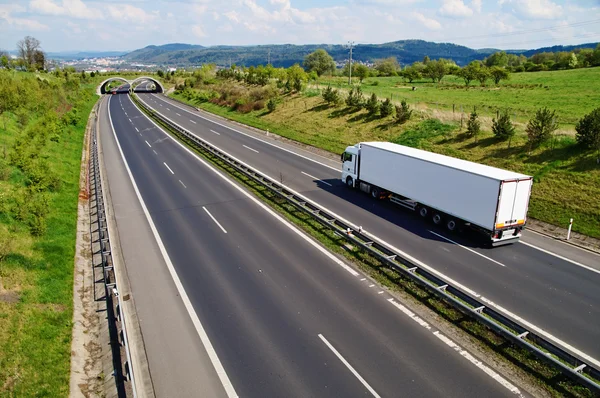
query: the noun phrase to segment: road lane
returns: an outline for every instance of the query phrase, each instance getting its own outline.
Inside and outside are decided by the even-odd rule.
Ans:
[[[398,208],[391,203],[375,202],[359,192],[347,190],[339,180],[340,173],[333,168],[306,159],[220,125],[199,116],[194,112],[184,112],[182,117],[156,106],[166,104],[179,111],[186,108],[163,96],[140,95],[147,104],[177,123],[236,157],[338,214],[413,256],[498,305],[540,327],[560,341],[565,342],[596,358],[600,358],[600,346],[597,342],[600,331],[600,323],[589,320],[600,319],[600,288],[600,275],[548,254],[522,244],[489,249],[474,246],[472,240],[457,236],[450,238],[475,252],[468,251],[429,232],[432,227],[411,213]],[[245,149],[244,144],[261,152],[259,157]],[[313,180],[306,178],[301,172],[314,176]],[[432,230],[445,236],[445,231]],[[219,132],[216,137],[211,131]],[[499,263],[507,266],[498,268]]]
[[[137,112],[125,95],[122,104],[143,136],[138,135],[118,105],[111,108],[117,135],[138,186],[193,305],[238,393],[244,396],[363,396],[369,391],[322,342],[318,336],[322,333],[353,366],[360,375],[382,396],[396,396],[400,390],[407,395],[432,396],[508,396],[510,392],[426,330],[400,312],[382,296],[322,254],[242,192],[223,180],[173,141],[168,139]],[[204,208],[227,230],[227,235],[216,225]],[[153,155],[145,140],[157,148],[158,155]],[[167,163],[174,173],[169,172],[162,163]],[[180,180],[186,182],[187,188],[181,187]]]

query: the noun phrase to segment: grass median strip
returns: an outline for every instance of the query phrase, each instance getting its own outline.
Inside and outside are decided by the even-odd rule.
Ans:
[[[538,360],[530,353],[517,347],[485,326],[456,310],[444,301],[424,290],[414,281],[406,278],[396,271],[389,268],[379,260],[355,247],[349,247],[346,240],[338,233],[323,225],[308,214],[302,211],[274,192],[212,153],[199,147],[185,136],[165,124],[151,112],[147,112],[141,105],[140,108],[167,131],[200,155],[227,173],[280,214],[317,240],[332,252],[342,256],[385,287],[397,293],[414,304],[420,303],[471,336],[489,353],[493,352],[532,376],[538,385],[554,396],[563,396],[592,397],[591,392],[561,375],[559,371]]]

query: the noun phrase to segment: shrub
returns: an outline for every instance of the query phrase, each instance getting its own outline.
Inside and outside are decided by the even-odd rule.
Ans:
[[[579,144],[591,149],[600,150],[600,108],[595,108],[590,114],[586,115],[577,123],[576,128],[577,133],[576,137]]]
[[[548,140],[552,134],[558,127],[555,111],[551,111],[547,108],[543,108],[538,110],[533,118],[528,123],[526,130],[528,137],[529,144],[536,146]]]
[[[364,105],[364,100],[361,88],[359,87],[353,87],[350,91],[347,98],[346,99],[346,103],[348,107],[355,108],[362,108]]]
[[[252,108],[253,110],[258,111],[264,109],[265,105],[265,101],[264,100],[260,100],[253,103]]]
[[[498,120],[493,119],[492,125],[492,129],[493,133],[497,138],[502,140],[506,140],[514,136],[515,132],[515,128],[513,124],[510,119],[509,111],[505,111],[499,116]]]
[[[405,100],[402,100],[400,106],[395,106],[396,114],[396,122],[400,124],[402,124],[409,120],[412,115],[412,111],[409,106]]]
[[[267,103],[267,107],[269,112],[271,112],[275,111],[277,104],[274,98],[271,98]]]
[[[470,114],[469,120],[467,122],[467,128],[466,135],[469,137],[476,137],[480,132],[481,125],[479,119],[478,120],[478,115],[475,110]]]
[[[373,93],[367,102],[365,106],[367,110],[369,115],[372,116],[376,115],[379,111],[380,110],[380,106],[379,102],[375,93]]]
[[[322,96],[325,101],[326,101],[328,105],[335,105],[339,103],[340,101],[339,91],[335,89],[332,89],[330,85],[323,91]]]
[[[394,107],[390,99],[388,98],[381,103],[380,108],[380,114],[382,118],[388,117],[388,116],[392,115],[394,111]]]

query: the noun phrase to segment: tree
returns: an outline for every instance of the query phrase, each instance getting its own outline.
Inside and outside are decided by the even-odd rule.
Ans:
[[[381,76],[397,76],[397,71],[400,69],[400,65],[395,57],[390,57],[376,61],[375,65],[375,69],[378,71]]]
[[[600,108],[597,108],[577,122],[576,129],[577,133],[576,138],[578,143],[590,149],[595,149],[600,151]]]
[[[492,125],[492,131],[496,138],[503,140],[506,140],[514,136],[515,132],[515,127],[511,121],[509,113],[507,110],[502,112],[497,120],[493,118]]]
[[[318,49],[305,57],[303,65],[306,70],[310,72],[315,71],[318,76],[335,72],[335,63],[332,57],[323,49]]]
[[[376,115],[379,112],[380,106],[379,102],[375,93],[373,93],[367,102],[366,101],[365,107],[367,110],[369,115],[372,116]]]
[[[418,68],[413,65],[411,66],[405,67],[405,68],[402,72],[402,74],[403,78],[407,80],[411,83],[415,80],[419,79],[422,77],[420,72]]]
[[[323,99],[327,102],[328,105],[335,105],[339,103],[340,102],[340,98],[338,90],[334,89],[332,89],[330,85],[323,91],[322,95]]]
[[[36,70],[45,70],[45,54],[44,52],[40,50],[36,50],[34,53],[34,61],[33,68]]]
[[[308,77],[306,73],[302,67],[298,64],[294,64],[293,66],[289,67],[286,71],[287,81],[290,87],[292,87],[296,92],[300,92],[302,89],[302,84],[306,81]]]
[[[402,100],[400,106],[395,106],[396,114],[396,122],[400,124],[402,124],[409,120],[413,112],[405,100]]]
[[[538,110],[533,118],[528,123],[526,130],[530,144],[536,146],[549,139],[554,131],[557,130],[558,126],[557,118],[555,112],[545,108],[543,108]]]
[[[485,65],[490,68],[496,66],[500,67],[504,67],[508,66],[509,58],[506,52],[502,51],[501,52],[497,52],[491,55],[484,60]]]
[[[93,70],[90,74],[90,77],[93,78],[97,75],[95,73]]]
[[[163,71],[159,69],[157,72],[156,72],[159,77],[162,78],[164,77],[164,73]]]
[[[0,66],[4,68],[9,69],[9,65],[10,65],[8,56],[6,54],[2,54],[0,57]]]
[[[362,83],[365,78],[369,77],[369,68],[365,65],[361,64],[357,64],[355,68],[353,68],[353,74],[358,77],[361,83]]]
[[[511,77],[510,76],[509,72],[504,68],[496,66],[493,66],[489,71],[491,78],[495,81],[493,82],[497,85],[499,84],[501,80],[507,80]]]
[[[386,98],[380,105],[380,114],[382,118],[384,118],[393,114],[394,110],[394,106],[389,98]]]
[[[426,65],[427,64],[430,62],[430,57],[426,55],[427,56],[424,56],[422,63]]]
[[[85,80],[87,76],[86,75],[85,71],[82,71],[81,74],[81,79],[84,80]]]
[[[480,82],[481,86],[485,86],[486,81],[490,78],[490,72],[488,68],[482,65],[482,66],[477,72],[477,80]]]
[[[271,112],[275,111],[277,104],[274,98],[271,98],[267,103],[267,108],[269,112]]]
[[[425,64],[425,68],[423,74],[425,76],[432,79],[433,82],[440,82],[448,73],[448,61],[443,59],[439,59],[435,61],[430,61]]]
[[[42,70],[43,68],[43,53],[40,46],[41,45],[40,41],[30,36],[26,36],[23,40],[20,40],[17,44],[17,48],[19,55],[20,59],[23,61],[24,65],[28,70],[33,69],[39,66],[39,61],[42,60]]]
[[[469,64],[461,69],[457,75],[462,78],[465,82],[466,86],[469,86],[472,81],[477,79],[477,74],[482,65],[478,61],[474,61]]]
[[[478,119],[478,115],[474,109],[473,111],[470,115],[469,119],[467,122],[467,128],[466,135],[469,137],[475,137],[480,134],[480,129],[481,125],[479,120]]]

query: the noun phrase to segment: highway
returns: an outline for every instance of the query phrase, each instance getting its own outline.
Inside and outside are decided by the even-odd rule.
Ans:
[[[127,95],[108,96],[108,110],[114,136],[145,206],[191,304],[233,386],[226,390],[228,396],[268,397],[289,396],[391,397],[396,396],[500,397],[513,395],[519,391],[495,372],[459,348],[432,325],[425,323],[365,277],[322,248],[229,179],[184,148],[159,129],[137,110]],[[160,320],[156,299],[137,294],[146,281],[142,274],[130,274],[136,305],[145,315],[139,319],[144,333],[144,325]],[[161,371],[171,365],[151,352],[160,352],[160,347],[149,347],[149,366],[154,378],[161,379]],[[186,386],[170,385],[162,379],[163,390],[170,396],[187,396],[177,390]],[[108,149],[112,137],[103,135]],[[188,363],[192,375],[196,364]]]
[[[340,180],[339,162],[335,162],[269,139],[238,125],[195,111],[161,95],[139,94],[140,98],[156,111],[223,150],[277,180],[283,179],[284,184],[387,242],[390,245],[416,258],[440,274],[468,290],[490,305],[514,318],[518,317],[533,325],[539,333],[561,345],[567,344],[569,351],[593,361],[600,366],[600,345],[598,341],[600,334],[600,289],[600,256],[577,249],[557,247],[565,255],[573,254],[579,264],[523,243],[491,249],[481,247],[471,239],[448,235],[445,231],[435,229],[413,214],[388,203],[374,201],[362,193],[345,188]],[[559,244],[544,238],[536,237],[534,242],[552,253]]]

